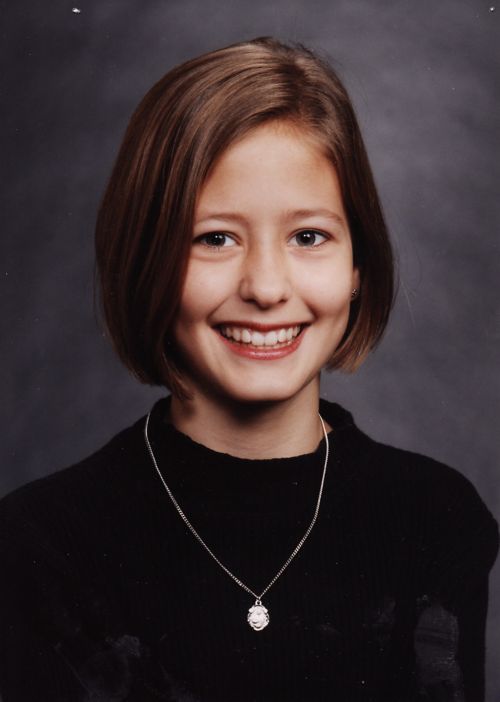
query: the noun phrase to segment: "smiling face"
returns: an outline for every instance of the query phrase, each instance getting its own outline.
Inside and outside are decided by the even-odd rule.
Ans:
[[[319,372],[342,339],[348,320],[352,289],[359,287],[358,273],[353,267],[352,245],[336,172],[319,147],[307,133],[284,123],[268,123],[257,128],[228,148],[216,163],[200,192],[196,206],[192,248],[174,331],[176,346],[183,360],[182,375],[187,388],[193,393],[239,402],[283,401],[304,393],[319,393]]]

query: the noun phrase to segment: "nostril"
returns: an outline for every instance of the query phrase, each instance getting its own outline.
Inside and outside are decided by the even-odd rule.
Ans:
[[[242,278],[240,286],[240,295],[246,301],[255,303],[261,308],[267,308],[280,303],[289,299],[292,291],[288,276],[281,272],[278,264],[269,265],[269,261],[265,265],[256,262],[255,265],[249,267],[246,273]]]

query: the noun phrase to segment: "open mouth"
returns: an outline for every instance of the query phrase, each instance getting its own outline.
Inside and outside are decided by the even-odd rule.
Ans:
[[[307,325],[303,324],[287,327],[281,327],[264,332],[255,330],[247,327],[223,325],[217,327],[220,334],[226,339],[232,343],[244,347],[259,349],[277,349],[291,346]]]

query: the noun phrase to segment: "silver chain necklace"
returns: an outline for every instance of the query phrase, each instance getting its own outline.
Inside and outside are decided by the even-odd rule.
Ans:
[[[235,581],[238,585],[255,598],[255,604],[248,609],[247,620],[250,626],[256,631],[261,631],[269,624],[270,618],[268,609],[262,604],[262,598],[283,573],[298,553],[315,525],[319,513],[329,455],[329,441],[323,419],[319,416],[326,444],[326,450],[322,475],[319,492],[312,520],[302,537],[288,558],[262,592],[258,594],[246,585],[223,564],[204,541],[192,525],[176,500],[160,471],[148,437],[148,430],[151,412],[147,416],[144,428],[145,441],[155,469],[173,504],[179,515],[193,535],[225,573]]]

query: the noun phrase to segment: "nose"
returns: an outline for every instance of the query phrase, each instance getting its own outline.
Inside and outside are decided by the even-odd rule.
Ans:
[[[239,290],[241,298],[247,302],[252,302],[262,309],[266,309],[290,299],[292,289],[290,272],[285,252],[280,250],[279,246],[261,244],[251,247],[243,260]]]

